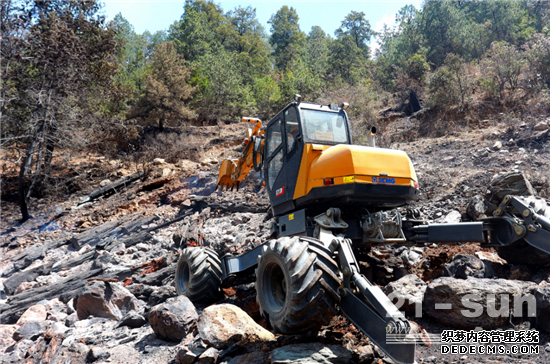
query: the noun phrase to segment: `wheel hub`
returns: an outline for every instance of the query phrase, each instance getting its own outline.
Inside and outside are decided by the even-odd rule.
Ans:
[[[189,283],[190,277],[190,270],[189,266],[187,262],[183,262],[185,263],[181,264],[179,268],[178,268],[180,272],[178,282],[177,282],[179,290],[182,292],[186,292]]]
[[[287,293],[287,289],[286,280],[282,269],[278,263],[273,261],[268,264],[266,268],[266,273],[263,277],[263,285],[265,288],[266,302],[270,311],[274,313],[280,312],[283,308],[285,304]]]

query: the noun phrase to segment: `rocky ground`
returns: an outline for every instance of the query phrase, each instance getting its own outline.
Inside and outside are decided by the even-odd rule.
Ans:
[[[331,323],[317,332],[300,335],[281,335],[271,332],[260,316],[253,283],[224,289],[224,296],[217,304],[206,307],[196,306],[174,290],[175,265],[182,248],[190,246],[211,246],[221,255],[242,253],[265,242],[269,234],[268,202],[259,174],[252,173],[239,191],[214,192],[220,160],[239,154],[244,125],[228,125],[219,130],[213,127],[196,128],[189,133],[203,145],[199,159],[168,161],[158,155],[150,160],[144,176],[142,165],[96,156],[76,157],[72,162],[76,174],[65,188],[72,193],[66,197],[30,201],[34,218],[20,225],[17,208],[8,191],[3,191],[0,251],[0,362],[51,363],[265,363],[382,363],[391,361],[342,315],[335,316]],[[430,245],[412,248],[392,246],[373,249],[363,262],[364,274],[396,299],[405,303],[402,308],[420,333],[422,343],[417,346],[417,361],[439,363],[550,362],[550,269],[542,267],[512,265],[497,256],[494,250],[473,244],[453,245]],[[386,130],[381,146],[405,150],[411,158],[419,176],[422,198],[414,205],[429,222],[470,221],[493,210],[506,181],[523,181],[523,193],[549,198],[550,119],[536,117],[513,121],[497,116],[438,138],[419,138],[422,122],[413,117],[394,120]],[[539,355],[443,355],[433,336],[447,329],[479,329],[537,329],[540,333]],[[487,308],[487,294],[535,295],[537,302],[536,317],[496,318],[484,313],[478,318],[467,319],[458,312],[464,308],[458,298],[475,292],[485,298],[480,303]],[[452,303],[452,311],[434,310],[434,303]],[[495,304],[509,312],[514,306]]]

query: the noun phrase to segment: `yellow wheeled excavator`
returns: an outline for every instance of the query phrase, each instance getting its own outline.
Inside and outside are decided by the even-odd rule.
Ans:
[[[409,205],[419,197],[418,179],[409,157],[402,151],[375,147],[375,129],[370,129],[369,146],[353,145],[347,112],[348,103],[324,105],[303,102],[297,94],[294,100],[263,127],[260,120],[252,118],[241,119],[254,126],[248,129],[243,152],[239,158],[223,160],[216,186],[223,190],[237,188],[251,170],[263,171],[275,222],[272,228],[272,239],[242,255],[221,257],[212,249],[203,247],[185,248],[181,254],[176,271],[176,291],[196,302],[211,302],[220,296],[220,286],[230,286],[236,278],[255,269],[255,283],[260,311],[274,330],[286,334],[316,330],[329,323],[332,316],[340,310],[383,351],[397,363],[415,363],[415,342],[409,321],[379,289],[360,273],[357,251],[377,245],[477,242],[511,255],[535,250],[538,263],[550,263],[550,209],[545,201],[507,196],[492,217],[476,222],[453,224],[426,224],[412,208],[402,215],[396,208]]]

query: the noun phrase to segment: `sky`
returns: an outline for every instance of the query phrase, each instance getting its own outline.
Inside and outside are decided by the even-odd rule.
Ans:
[[[295,1],[290,2],[280,1],[263,1],[259,0],[239,1],[215,1],[226,12],[240,6],[244,7],[251,6],[256,9],[257,18],[269,35],[270,27],[267,20],[284,5],[291,6],[295,8],[299,17],[299,23],[301,30],[308,34],[312,26],[318,25],[327,33],[334,37],[334,31],[340,26],[341,22],[352,10],[365,13],[365,17],[369,20],[371,27],[376,31],[382,30],[384,23],[392,27],[395,22],[395,15],[399,9],[408,4],[414,5],[418,9],[421,5],[421,0],[405,1],[388,0],[384,1]],[[142,0],[103,0],[105,6],[103,10],[108,19],[113,19],[116,14],[121,13],[134,27],[136,32],[142,34],[146,29],[153,33],[160,30],[167,30],[172,23],[180,18],[183,13],[184,1]],[[372,41],[371,45],[376,49],[376,44]]]

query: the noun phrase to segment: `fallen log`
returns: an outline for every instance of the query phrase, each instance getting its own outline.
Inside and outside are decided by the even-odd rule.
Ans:
[[[14,323],[18,318],[26,309],[42,300],[49,300],[58,297],[62,294],[66,296],[76,295],[78,291],[88,283],[87,279],[98,276],[103,272],[103,268],[84,272],[80,272],[69,277],[56,284],[33,288],[20,293],[9,298],[7,304],[0,305],[0,324]]]
[[[28,270],[17,272],[3,282],[5,289],[8,294],[12,295],[21,283],[34,281],[39,276],[44,276],[50,274],[50,272],[57,272],[69,269],[80,265],[89,261],[93,260],[97,250],[106,250],[110,251],[116,246],[122,243],[127,248],[135,245],[141,242],[146,242],[152,240],[152,235],[145,231],[137,231],[143,225],[147,225],[156,219],[156,216],[151,216],[117,225],[117,222],[104,224],[83,235],[80,239],[84,244],[97,245],[77,257],[55,263],[46,263]],[[43,258],[43,253],[49,249],[61,246],[60,242],[55,242],[55,244],[45,244],[39,247],[40,249],[30,249],[30,253],[18,255],[21,259],[31,259],[28,257]],[[25,260],[25,264],[21,263],[17,266],[26,267],[32,262]],[[130,235],[119,238],[122,233],[128,233]],[[79,240],[72,241],[73,245],[78,244]],[[104,225],[108,225],[107,229]]]
[[[25,271],[14,274],[10,278],[6,279],[3,283],[6,292],[10,295],[14,293],[21,283],[34,281],[38,276],[48,275],[51,271],[53,263],[47,263],[39,266]]]
[[[94,191],[87,196],[82,199],[79,203],[79,205],[89,202],[98,198],[102,196],[107,196],[116,193],[118,188],[125,187],[129,184],[143,177],[145,172],[141,171],[143,172],[138,172],[128,176],[122,178],[106,186]]]
[[[148,216],[137,219],[136,218],[139,213],[126,216],[121,219],[103,224],[85,232],[73,236],[69,241],[76,249],[78,249],[87,244],[91,246],[94,246],[98,244],[104,239],[108,237],[115,239],[129,235],[139,230],[141,230],[143,225],[149,225],[159,217],[153,216]]]
[[[45,257],[46,252],[50,251],[68,243],[65,239],[61,239],[53,241],[47,241],[41,245],[35,245],[28,247],[18,254],[11,258],[13,264],[16,271],[23,270],[37,260]]]

